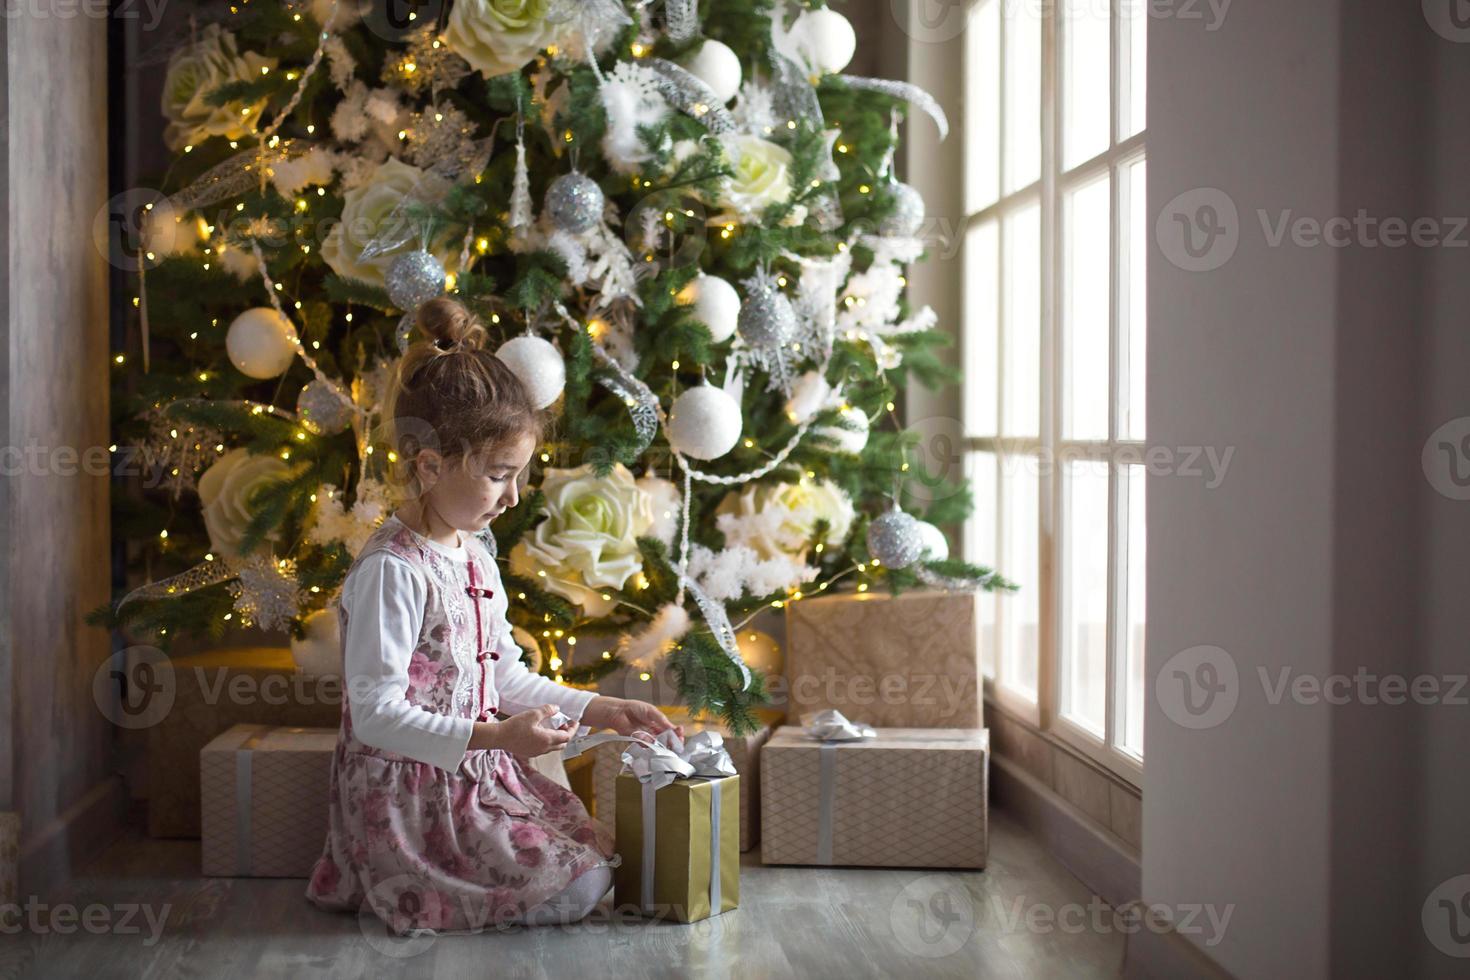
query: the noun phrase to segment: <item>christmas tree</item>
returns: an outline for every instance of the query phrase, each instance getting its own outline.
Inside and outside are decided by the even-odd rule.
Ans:
[[[745,731],[766,695],[764,676],[742,664],[733,630],[755,613],[839,586],[1013,588],[989,569],[950,558],[941,526],[962,521],[972,505],[967,486],[927,487],[923,514],[908,490],[915,437],[898,426],[894,405],[906,383],[953,384],[933,312],[906,302],[904,264],[922,257],[923,199],[893,173],[899,121],[915,106],[946,126],[932,98],[904,83],[842,75],[856,43],[849,23],[833,9],[749,0],[469,0],[410,8],[335,0],[288,3],[239,0],[212,21],[200,15],[168,59],[163,106],[173,164],[142,209],[134,340],[115,359],[118,444],[135,447],[156,481],[146,493],[118,494],[116,527],[145,549],[149,581],[94,618],[166,646],[183,632],[255,626],[332,639],[334,597],[358,547],[393,508],[393,463],[380,419],[384,387],[423,300],[449,292],[498,333],[491,345],[559,421],[533,465],[521,504],[485,533],[513,596],[511,616],[533,666],[563,682],[586,684],[625,664],[644,673],[666,657],[686,704]],[[577,638],[619,637],[601,657],[577,658]]]

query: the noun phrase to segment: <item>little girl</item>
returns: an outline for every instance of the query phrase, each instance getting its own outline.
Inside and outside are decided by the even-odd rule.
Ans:
[[[510,368],[483,348],[485,329],[458,302],[442,297],[420,307],[416,322],[429,341],[416,345],[401,359],[387,415],[411,499],[376,530],[347,572],[339,609],[347,695],[331,769],[328,837],[305,894],[322,909],[359,911],[365,903],[398,935],[480,931],[487,925],[568,922],[584,918],[611,886],[612,841],[572,793],[529,765],[528,759],[562,748],[578,727],[683,732],[652,705],[566,688],[526,669],[507,618],[508,600],[496,562],[475,534],[518,501],[518,483],[543,435],[545,421]],[[554,729],[549,721],[558,708],[571,720]]]

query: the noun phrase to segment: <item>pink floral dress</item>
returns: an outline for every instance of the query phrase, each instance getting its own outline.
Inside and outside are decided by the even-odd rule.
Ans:
[[[344,697],[338,740],[331,765],[328,836],[307,888],[307,898],[322,909],[360,911],[366,903],[398,935],[481,930],[490,924],[514,922],[588,871],[615,863],[612,836],[593,822],[578,797],[505,750],[468,750],[456,772],[364,744],[354,736],[349,697]],[[487,599],[502,585],[492,556],[476,538],[466,534],[469,561],[456,561],[431,548],[403,523],[391,518],[369,539],[357,561],[377,549],[388,549],[420,568],[428,583],[428,602],[419,639],[410,663],[407,700],[431,711],[479,719],[493,717],[498,697],[488,659],[498,659],[492,639],[503,628]],[[339,611],[342,637],[347,637],[347,609]]]

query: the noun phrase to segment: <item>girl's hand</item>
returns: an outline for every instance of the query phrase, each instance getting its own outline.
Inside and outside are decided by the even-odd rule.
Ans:
[[[605,696],[600,696],[589,704],[583,715],[583,723],[590,726],[610,728],[621,735],[630,735],[640,730],[656,735],[665,730],[672,730],[682,739],[684,735],[683,725],[675,725],[655,706],[646,702]]]
[[[549,728],[542,723],[559,710],[554,704],[546,704],[513,715],[503,721],[477,724],[477,729],[483,726],[488,732],[490,745],[474,745],[476,739],[472,737],[471,748],[500,748],[522,758],[533,758],[562,748],[570,739],[576,728],[575,721],[561,728]]]

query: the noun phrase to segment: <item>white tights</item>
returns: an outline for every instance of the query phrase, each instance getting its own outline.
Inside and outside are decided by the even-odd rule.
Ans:
[[[526,925],[549,925],[570,923],[583,919],[596,907],[612,885],[613,876],[610,867],[602,866],[582,874],[563,890],[540,904],[528,909],[522,922]]]

